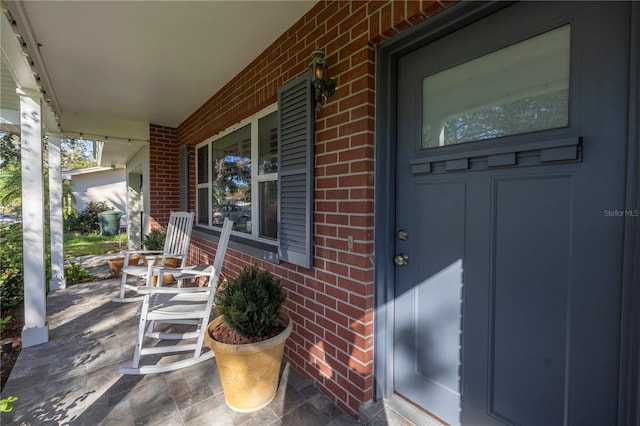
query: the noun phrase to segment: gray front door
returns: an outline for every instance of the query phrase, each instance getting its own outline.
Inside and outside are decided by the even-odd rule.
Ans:
[[[399,58],[397,70],[396,255],[393,365],[394,391],[448,423],[474,425],[613,425],[617,420],[624,213],[624,207],[627,130],[629,27],[629,4],[620,2],[528,2],[511,5],[474,23],[444,35]]]

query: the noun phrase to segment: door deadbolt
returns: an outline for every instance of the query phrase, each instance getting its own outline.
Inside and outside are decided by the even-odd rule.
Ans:
[[[399,240],[404,241],[408,240],[409,236],[409,235],[408,231],[402,229],[397,232],[397,236]]]
[[[409,259],[408,255],[404,253],[400,253],[394,257],[394,263],[399,266],[404,266],[408,264],[409,263]]]

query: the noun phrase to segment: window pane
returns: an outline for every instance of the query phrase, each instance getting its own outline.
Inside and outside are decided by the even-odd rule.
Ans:
[[[266,238],[277,239],[277,216],[278,212],[277,199],[277,180],[259,182],[260,190],[260,236]]]
[[[198,170],[197,183],[207,183],[208,179],[208,144],[199,148],[197,152],[197,158]]]
[[[259,163],[258,161],[260,175],[270,173],[274,173],[278,171],[277,146],[277,112],[273,112],[259,120]]]
[[[214,142],[212,146],[212,200],[213,226],[221,226],[225,217],[229,217],[234,223],[233,230],[249,233],[252,231],[247,227],[247,223],[251,218],[251,127],[248,125]]]
[[[198,214],[197,215],[198,224],[208,225],[208,215],[209,210],[208,195],[208,188],[198,188],[197,191],[198,195],[197,199],[198,203],[197,210]]]
[[[423,149],[568,126],[569,111],[569,65],[570,25],[562,27],[424,78],[423,83],[423,104],[422,145]]]

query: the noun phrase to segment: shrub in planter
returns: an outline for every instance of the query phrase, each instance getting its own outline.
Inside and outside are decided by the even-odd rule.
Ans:
[[[280,281],[274,278],[270,272],[253,267],[244,269],[237,277],[221,284],[215,294],[214,302],[221,315],[209,324],[205,336],[205,342],[214,352],[227,405],[232,409],[239,412],[252,412],[263,408],[273,400],[277,390],[279,373],[286,341],[292,330],[292,324],[289,317],[282,311],[286,295]]]
[[[225,324],[239,335],[246,338],[258,338],[268,334],[279,325],[280,315],[286,296],[280,280],[275,279],[269,271],[260,270],[255,266],[251,268],[244,268],[236,278],[229,280],[215,294],[215,304],[223,318]]]
[[[144,247],[148,250],[163,250],[166,237],[166,228],[159,228],[153,230],[144,237],[143,242]]]

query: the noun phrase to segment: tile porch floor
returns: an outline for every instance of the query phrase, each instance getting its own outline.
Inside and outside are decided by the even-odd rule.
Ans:
[[[285,363],[277,396],[269,406],[253,414],[237,414],[226,406],[214,360],[174,372],[144,376],[125,376],[118,373],[117,366],[131,361],[138,322],[136,312],[138,303],[112,303],[111,299],[117,294],[119,280],[110,279],[107,261],[118,254],[67,259],[67,263],[78,262],[100,281],[75,285],[48,297],[49,343],[23,350],[2,393],[2,397],[17,396],[12,413],[2,413],[0,425],[72,424],[77,425],[154,425],[311,425],[333,426],[358,424],[355,420],[333,404],[290,366]],[[416,424],[433,424],[420,415],[414,416],[409,409],[405,416],[384,401],[362,407],[359,423],[368,426],[410,426]],[[415,424],[406,418],[414,418]]]
[[[45,344],[23,349],[2,394],[3,398],[7,396],[18,396],[11,413],[2,413],[0,424],[143,425],[323,425],[350,425],[358,423],[333,404],[289,365],[284,366],[281,381],[276,398],[268,407],[251,414],[235,413],[226,406],[214,360],[209,360],[194,366],[173,372],[143,376],[126,376],[118,373],[118,366],[131,361],[138,323],[136,313],[139,303],[114,303],[110,301],[117,292],[118,279],[109,279],[73,286],[49,295],[47,301],[50,341]]]

